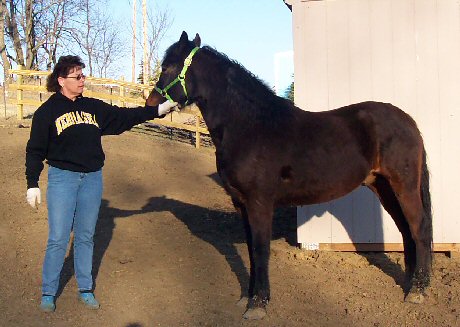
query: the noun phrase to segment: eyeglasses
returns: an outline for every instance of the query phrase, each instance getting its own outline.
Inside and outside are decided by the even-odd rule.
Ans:
[[[68,76],[64,78],[69,78],[76,79],[78,81],[82,79],[84,79],[87,77],[83,74],[80,74],[76,76]]]

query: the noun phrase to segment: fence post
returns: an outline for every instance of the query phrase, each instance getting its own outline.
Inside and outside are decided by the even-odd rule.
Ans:
[[[121,97],[120,101],[120,105],[121,107],[125,107],[126,104],[124,100],[125,94],[125,89],[124,85],[120,85],[119,87],[120,99]],[[124,76],[121,76],[121,81],[124,82]]]
[[[17,75],[17,118],[18,120],[22,120],[23,118],[23,102],[22,104],[23,98],[23,93],[22,86],[23,78],[20,72]],[[18,66],[19,70],[23,70],[23,66],[20,65]]]
[[[43,95],[40,91],[39,93],[39,100],[42,104],[43,100]],[[39,81],[39,85],[41,88],[42,84],[42,79],[39,75],[38,79]]]
[[[196,119],[195,128],[196,126],[196,148],[200,148],[200,139],[201,139],[199,130],[200,126],[200,117],[197,115],[195,115]]]
[[[6,120],[7,117],[7,110],[6,93],[6,78],[3,83],[3,98],[4,110],[4,114]],[[6,77],[6,74],[5,75]]]

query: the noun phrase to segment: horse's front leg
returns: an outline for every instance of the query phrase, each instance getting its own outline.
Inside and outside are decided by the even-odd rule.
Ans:
[[[248,302],[248,299],[253,297],[254,293],[254,277],[255,275],[253,270],[254,266],[254,263],[252,247],[252,238],[251,229],[249,223],[248,216],[246,208],[238,199],[232,198],[233,203],[238,212],[241,216],[244,227],[247,247],[248,249],[250,263],[249,284],[247,291],[244,290],[242,285],[241,297],[238,303],[240,305],[246,307]]]
[[[270,253],[270,244],[272,231],[273,205],[265,203],[261,201],[253,201],[256,203],[251,203],[246,207],[247,215],[243,218],[246,230],[247,242],[250,261],[250,270],[249,299],[246,312],[243,317],[246,319],[262,319],[266,314],[266,307],[270,299],[270,290],[268,270]]]

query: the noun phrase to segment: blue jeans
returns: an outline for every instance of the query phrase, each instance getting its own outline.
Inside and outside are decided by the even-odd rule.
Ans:
[[[72,229],[74,233],[74,264],[75,274],[79,290],[91,290],[93,286],[92,271],[93,250],[94,244],[93,239],[102,197],[102,170],[88,173],[82,173],[65,170],[50,166],[48,172],[48,181],[47,198],[49,231],[47,247],[43,265],[42,286],[42,293],[55,296],[58,290],[61,272]]]

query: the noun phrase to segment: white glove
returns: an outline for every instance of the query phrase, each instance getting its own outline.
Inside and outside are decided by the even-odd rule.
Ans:
[[[30,188],[27,191],[27,193],[26,198],[28,203],[34,208],[36,208],[36,203],[37,205],[41,203],[41,193],[39,188]]]
[[[170,112],[177,106],[177,102],[172,102],[169,100],[167,100],[159,105],[158,108],[158,112],[159,116],[163,116],[169,113]]]

